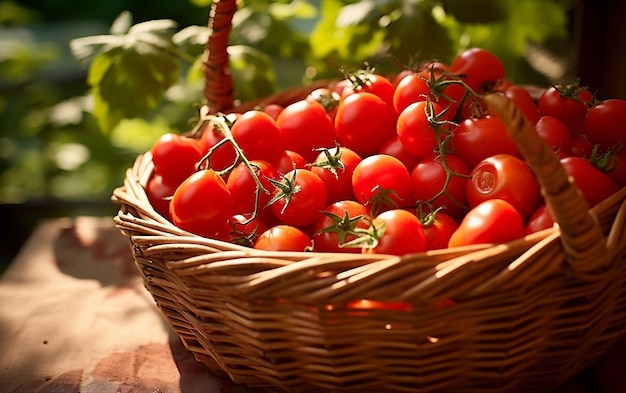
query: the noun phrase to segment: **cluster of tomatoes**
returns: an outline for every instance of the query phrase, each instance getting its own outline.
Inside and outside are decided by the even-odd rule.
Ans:
[[[621,119],[626,111],[626,101],[615,99],[599,101],[579,81],[547,88],[537,100],[524,88],[506,80],[503,63],[489,51],[475,47],[459,54],[449,65],[434,61],[389,79],[369,68],[350,74],[330,87],[317,89],[303,99],[284,107],[274,104],[241,113],[204,117],[192,135],[165,134],[151,148],[154,172],[145,189],[154,208],[180,228],[199,235],[267,250],[386,253],[395,255],[479,243],[506,242],[554,225],[531,166],[524,160],[500,119],[489,114],[479,100],[481,94],[499,92],[514,102],[558,156],[568,173],[573,177],[591,207],[626,185],[626,156],[619,150],[625,137]]]

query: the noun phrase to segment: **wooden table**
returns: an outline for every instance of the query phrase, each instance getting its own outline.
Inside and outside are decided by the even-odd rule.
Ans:
[[[36,228],[20,252],[0,279],[0,392],[156,392],[251,393],[255,391],[213,375],[186,350],[178,338],[164,321],[138,276],[126,240],[114,226],[111,218],[81,217],[43,220]],[[626,358],[626,344],[620,343],[618,348],[599,361],[597,365],[572,379],[554,393],[614,393],[626,391],[626,363],[618,360]]]

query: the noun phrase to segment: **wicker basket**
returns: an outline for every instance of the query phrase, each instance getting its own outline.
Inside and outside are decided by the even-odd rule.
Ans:
[[[507,244],[470,246],[402,256],[289,252],[264,252],[189,234],[175,227],[152,208],[143,189],[154,170],[149,153],[139,156],[120,187],[114,190],[112,200],[121,206],[114,223],[129,240],[136,264],[160,311],[191,352],[213,372],[262,391],[307,392],[547,392],[596,361],[624,333],[626,317],[626,188],[590,211],[554,155],[508,101],[499,95],[484,98],[491,111],[505,119],[525,158],[536,168],[544,195],[559,225]],[[216,2],[210,20],[214,29],[208,44],[207,97],[215,112],[232,108],[232,87],[226,71],[226,43],[235,0]],[[408,302],[412,307],[403,310],[350,308],[349,302],[361,299]],[[284,94],[268,101],[286,98]]]

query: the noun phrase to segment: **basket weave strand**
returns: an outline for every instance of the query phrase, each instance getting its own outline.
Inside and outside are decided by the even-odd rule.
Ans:
[[[291,252],[265,252],[198,236],[179,229],[157,213],[150,204],[144,189],[154,170],[149,152],[139,156],[127,173],[123,185],[114,191],[111,199],[121,207],[113,221],[129,241],[136,265],[160,312],[193,355],[215,373],[265,392],[453,392],[457,393],[548,392],[598,359],[624,332],[626,317],[626,188],[588,211],[575,186],[567,179],[555,156],[537,145],[534,129],[522,120],[509,102],[491,95],[484,98],[493,113],[503,118],[526,159],[535,167],[546,199],[559,225],[506,244],[469,246],[401,256]],[[211,41],[228,39],[229,24],[236,5],[232,0],[214,2]],[[232,87],[222,88],[221,73],[207,73],[208,96],[220,92],[232,93]],[[304,87],[263,99],[263,103],[293,101],[307,93]],[[213,111],[234,110],[231,97],[211,107]],[[387,306],[361,307],[362,299],[377,300]],[[214,56],[227,46],[223,43],[208,42]]]

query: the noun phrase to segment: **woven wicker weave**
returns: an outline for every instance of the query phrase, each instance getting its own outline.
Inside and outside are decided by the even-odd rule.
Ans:
[[[548,392],[598,359],[624,333],[626,317],[626,188],[617,193],[590,211],[554,155],[509,101],[501,96],[487,96],[484,101],[493,113],[505,119],[525,158],[536,168],[544,194],[559,225],[507,244],[470,246],[403,256],[282,252],[264,252],[193,235],[178,229],[153,210],[143,189],[154,170],[149,153],[142,154],[128,171],[123,185],[114,191],[112,199],[121,206],[114,223],[129,240],[138,269],[162,314],[196,358],[216,373],[263,391],[306,392]],[[215,66],[211,56],[224,55],[224,40],[227,36],[235,2],[221,0],[211,18],[215,30],[209,41],[210,46],[207,89],[225,95],[211,102],[215,111],[229,110],[232,105],[232,84],[228,81],[224,90],[216,80],[228,79],[228,73]],[[412,307],[402,310],[349,308],[348,302],[361,299],[407,302]],[[283,100],[285,94],[267,100]]]

